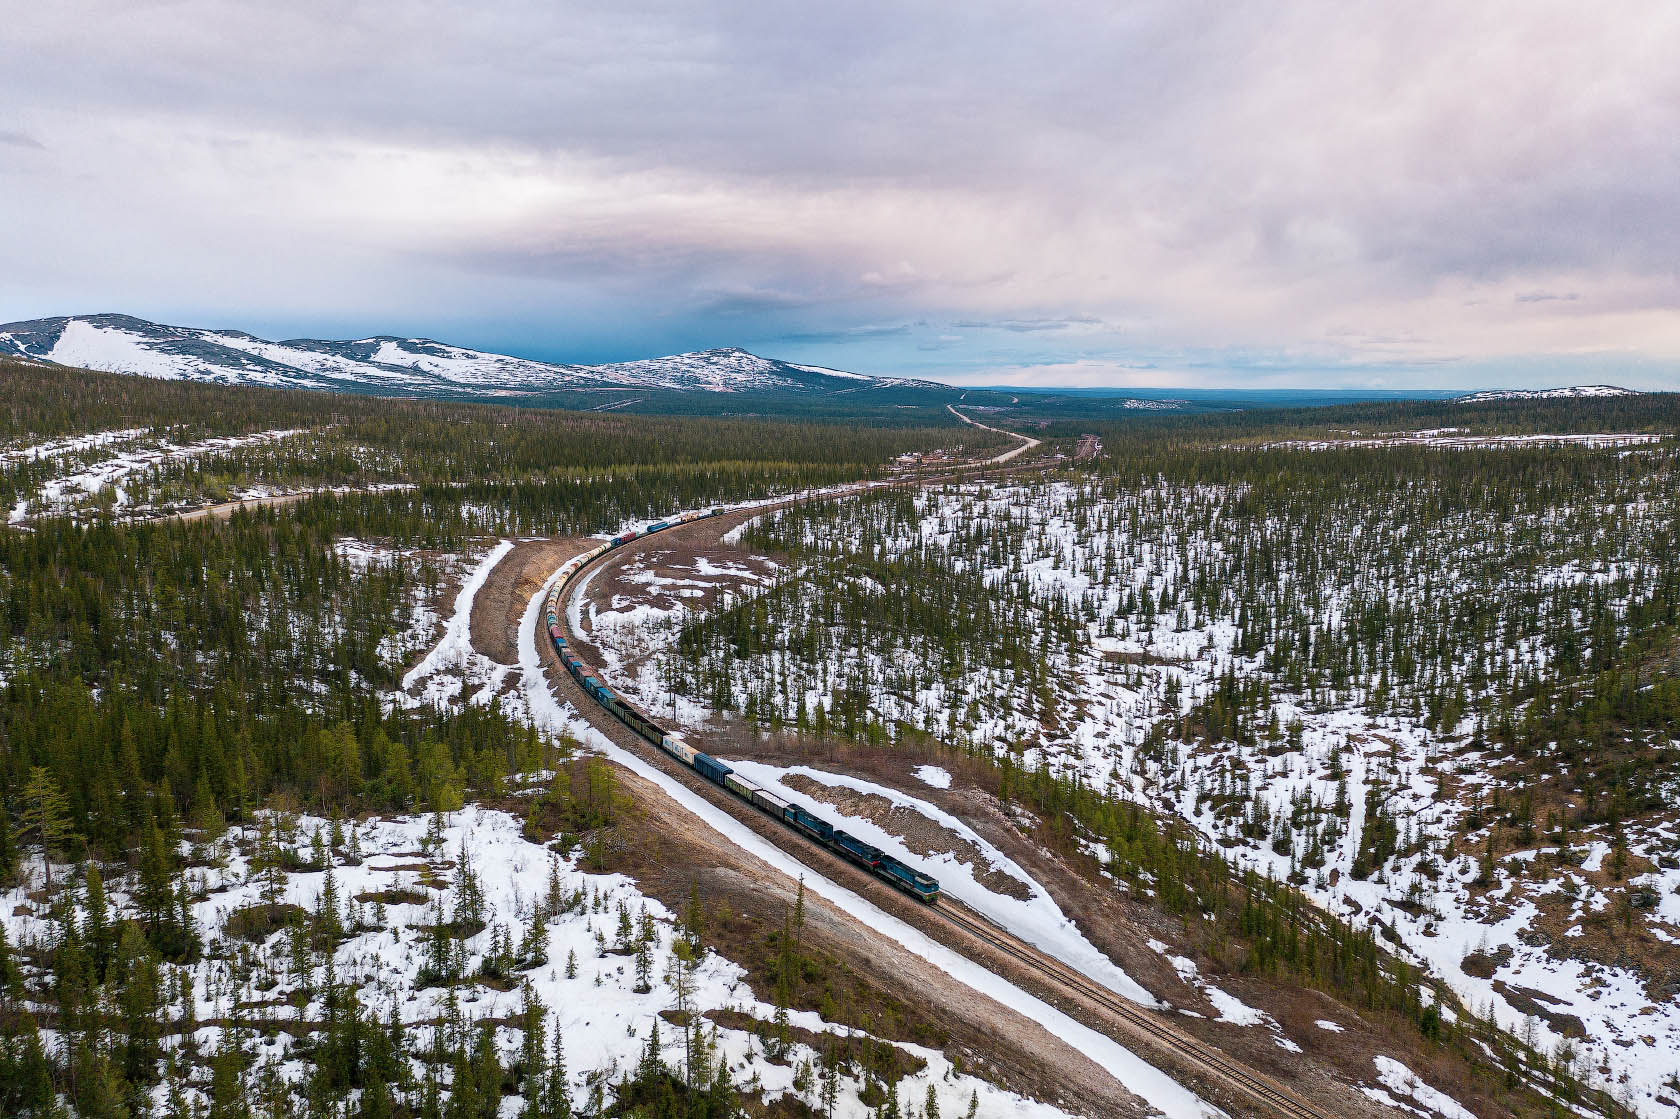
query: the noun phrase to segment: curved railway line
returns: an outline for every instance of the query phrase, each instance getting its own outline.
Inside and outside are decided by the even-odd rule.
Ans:
[[[955,904],[947,902],[938,907],[941,915],[967,933],[1050,981],[1075,992],[1098,1005],[1135,1028],[1182,1054],[1187,1060],[1240,1090],[1276,1113],[1295,1119],[1334,1119],[1330,1114],[1299,1098],[1276,1083],[1224,1055],[1221,1050],[1173,1028],[1069,966],[1028,947],[1005,930]]]
[[[950,899],[925,910],[1037,976],[1042,981],[1097,1006],[1128,1027],[1179,1057],[1186,1065],[1237,1092],[1264,1114],[1290,1119],[1334,1119],[1332,1114],[1306,1101],[1280,1085],[1230,1057],[1216,1047],[1178,1029],[1069,966],[1044,953]],[[604,561],[623,553],[615,549],[605,550],[574,567],[555,590],[563,605],[568,602],[574,584]],[[958,470],[974,471],[1001,465],[1040,445],[1037,439],[988,427],[1022,441],[1019,447]],[[625,727],[594,702],[576,705],[585,719],[614,735]],[[814,496],[797,496],[761,508],[765,512],[819,496],[832,497],[869,488],[869,483]],[[574,642],[579,635],[572,630],[569,609],[560,610],[564,630]],[[556,656],[552,643],[539,641],[548,658]],[[978,427],[983,426],[952,409],[955,416]],[[683,775],[706,783],[691,770]],[[562,664],[561,679],[569,679]]]

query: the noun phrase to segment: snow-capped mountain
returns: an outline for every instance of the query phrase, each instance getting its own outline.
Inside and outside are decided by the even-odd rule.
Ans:
[[[1638,391],[1610,385],[1591,385],[1544,389],[1523,390],[1518,389],[1484,390],[1454,398],[1457,403],[1477,403],[1501,401],[1569,399],[1619,397],[1644,395]]]
[[[784,391],[825,393],[932,383],[880,378],[763,358],[738,348],[721,348],[660,358],[594,366],[551,363],[457,347],[429,339],[379,336],[347,341],[308,339],[269,341],[238,331],[168,326],[117,313],[32,320],[0,325],[0,354],[124,374],[219,383],[394,393],[513,396],[563,389],[649,389],[730,392]]]

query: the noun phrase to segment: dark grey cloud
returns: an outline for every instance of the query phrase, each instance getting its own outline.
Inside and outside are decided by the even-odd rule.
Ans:
[[[45,150],[45,146],[40,141],[25,133],[0,129],[0,145],[41,150]]]

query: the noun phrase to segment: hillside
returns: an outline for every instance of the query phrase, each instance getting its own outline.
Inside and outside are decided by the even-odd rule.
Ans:
[[[164,325],[125,315],[100,314],[30,320],[0,325],[0,354],[61,365],[164,379],[406,395],[517,398],[560,390],[660,390],[684,392],[829,394],[861,388],[939,388],[932,383],[874,377],[764,358],[733,347],[606,365],[559,364],[463,348],[428,339],[381,336],[339,341],[303,338],[272,342],[240,331]]]
[[[1642,395],[1638,391],[1610,385],[1590,385],[1540,389],[1502,389],[1478,391],[1457,398],[1458,403],[1480,403],[1502,401],[1520,401],[1574,399],[1596,399]]]

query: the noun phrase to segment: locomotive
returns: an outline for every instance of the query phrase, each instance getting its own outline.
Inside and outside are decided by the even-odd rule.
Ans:
[[[570,582],[582,568],[608,552],[638,538],[696,520],[719,515],[721,509],[680,514],[637,531],[626,532],[568,561],[561,567],[545,603],[545,621],[552,646],[569,673],[595,702],[637,734],[701,776],[796,832],[926,904],[936,903],[941,892],[937,880],[816,816],[798,802],[778,796],[687,743],[678,732],[666,726],[611,689],[597,670],[583,661],[568,644],[560,620],[561,601]]]

